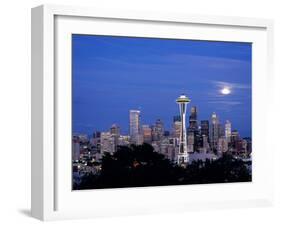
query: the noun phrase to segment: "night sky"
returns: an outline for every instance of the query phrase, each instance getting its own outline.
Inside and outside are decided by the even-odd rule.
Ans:
[[[226,119],[232,122],[232,129],[237,129],[242,137],[251,136],[251,43],[224,42],[139,38],[81,35],[73,35],[72,39],[73,69],[72,81],[73,87],[73,133],[79,133],[90,134],[94,131],[108,131],[113,123],[117,123],[121,128],[121,134],[127,134],[129,127],[129,109],[141,109],[142,119],[142,124],[153,124],[157,119],[161,119],[164,123],[166,130],[170,130],[173,116],[179,114],[179,110],[175,100],[180,94],[184,93],[192,100],[188,107],[188,116],[191,106],[196,106],[198,110],[198,120],[210,119],[212,112],[217,112],[220,122],[224,124]],[[224,88],[231,91],[229,95],[223,95],[220,91]]]

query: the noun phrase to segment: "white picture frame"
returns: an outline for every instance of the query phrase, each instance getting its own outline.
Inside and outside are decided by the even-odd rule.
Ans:
[[[273,201],[273,184],[272,177],[267,176],[273,171],[272,161],[273,150],[268,149],[266,137],[266,123],[258,126],[257,121],[270,119],[269,102],[264,101],[270,97],[273,80],[272,68],[273,58],[273,24],[271,20],[249,18],[174,14],[168,13],[138,12],[94,9],[66,6],[44,5],[32,9],[32,187],[31,213],[33,217],[43,220],[50,220],[149,213],[182,211],[198,209],[243,207],[271,205]],[[222,184],[171,186],[142,188],[112,189],[85,191],[73,191],[69,190],[71,169],[69,163],[71,154],[70,143],[63,143],[58,137],[69,137],[71,132],[69,123],[70,115],[66,116],[62,109],[69,109],[71,97],[70,93],[71,77],[68,77],[71,72],[71,52],[69,34],[74,33],[92,33],[137,36],[186,38],[186,34],[191,39],[243,41],[254,42],[253,66],[253,152],[257,152],[253,161],[253,170],[256,176],[250,184]],[[179,26],[184,30],[188,27],[188,31],[181,37]],[[86,197],[88,204],[82,204]],[[143,28],[138,30],[131,26]],[[62,155],[67,157],[62,161]],[[266,155],[261,152],[265,149]]]

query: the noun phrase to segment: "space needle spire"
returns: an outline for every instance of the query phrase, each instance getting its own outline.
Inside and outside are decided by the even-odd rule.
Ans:
[[[186,126],[186,107],[189,102],[190,104],[190,99],[185,95],[183,94],[179,96],[176,101],[179,106],[181,121],[181,127],[179,145],[178,157],[177,161],[178,165],[185,167],[189,160],[188,158],[187,145]]]

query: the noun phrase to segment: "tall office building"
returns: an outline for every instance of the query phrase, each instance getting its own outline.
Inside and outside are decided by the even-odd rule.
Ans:
[[[129,114],[129,118],[130,134],[131,142],[138,145],[140,137],[141,133],[140,126],[140,111],[138,110],[130,110]]]
[[[173,137],[178,138],[180,138],[181,128],[181,122],[179,121],[177,121],[173,123],[173,128],[171,129],[173,129],[172,133]]]
[[[218,148],[218,154],[221,155],[226,152],[228,151],[228,143],[226,138],[224,137],[220,137],[218,140],[218,145],[217,150]]]
[[[200,124],[201,124],[201,134],[202,136],[205,135],[209,140],[209,121],[207,120],[202,120]]]
[[[225,136],[225,130],[224,126],[220,123],[219,124],[219,137]]]
[[[237,130],[233,130],[231,133],[231,142],[235,142],[239,140],[240,139],[239,132]]]
[[[172,136],[175,138],[180,138],[181,128],[181,117],[179,116],[174,116],[173,119],[172,132]]]
[[[209,146],[208,137],[206,135],[202,135],[202,148],[204,153],[207,153],[209,150]]]
[[[96,148],[96,150],[100,151],[100,142],[101,132],[97,131],[93,133],[93,136],[92,143]]]
[[[118,150],[117,149],[118,144],[119,145],[120,129],[120,128],[117,124],[113,124],[110,129],[110,133],[114,141],[114,148],[115,150],[114,151]]]
[[[102,156],[105,152],[111,153],[111,154],[115,152],[116,149],[114,136],[109,132],[102,132],[101,135],[101,142],[100,146],[101,144],[100,150],[101,148],[101,152]]]
[[[198,112],[196,107],[194,106],[192,106],[190,111],[189,122],[188,132],[188,136],[193,136],[193,144],[189,144],[188,142],[188,151],[191,152],[197,151],[200,145],[201,139],[200,137],[198,123],[197,118]]]
[[[179,144],[178,160],[177,161],[178,165],[185,166],[188,162],[189,161],[187,149],[187,143],[186,124],[186,107],[190,100],[187,96],[183,95],[179,96],[176,101],[179,106],[180,113],[181,119],[181,130]]]
[[[230,143],[231,141],[231,124],[229,120],[226,120],[225,127],[225,137],[227,142]]]
[[[195,151],[195,133],[193,132],[188,132],[187,137],[187,152],[190,153]]]
[[[158,118],[155,124],[155,125],[152,126],[152,140],[155,141],[161,141],[161,140],[164,136],[164,126],[163,122],[159,119]]]
[[[117,136],[118,138],[120,135],[120,128],[117,124],[113,124],[110,129],[110,133],[113,135]]]
[[[191,109],[189,119],[189,127],[188,131],[190,131],[194,132],[198,130],[197,115],[197,108],[195,106],[191,107]]]
[[[238,150],[240,145],[240,139],[241,141],[239,134],[240,133],[236,130],[233,130],[231,133],[231,145],[234,149]]]
[[[152,130],[149,125],[142,125],[142,129],[143,141],[145,143],[151,143],[152,141]]]
[[[211,117],[210,134],[210,143],[212,150],[217,149],[218,141],[220,134],[220,128],[219,119],[216,113],[213,113]]]

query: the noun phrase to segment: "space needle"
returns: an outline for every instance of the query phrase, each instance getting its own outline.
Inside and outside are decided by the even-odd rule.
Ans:
[[[189,102],[190,104],[190,100],[186,95],[182,94],[182,95],[178,97],[176,101],[179,106],[181,121],[181,127],[179,145],[179,149],[177,162],[179,166],[181,166],[185,167],[189,160],[188,158],[187,145],[186,126],[186,107]]]

